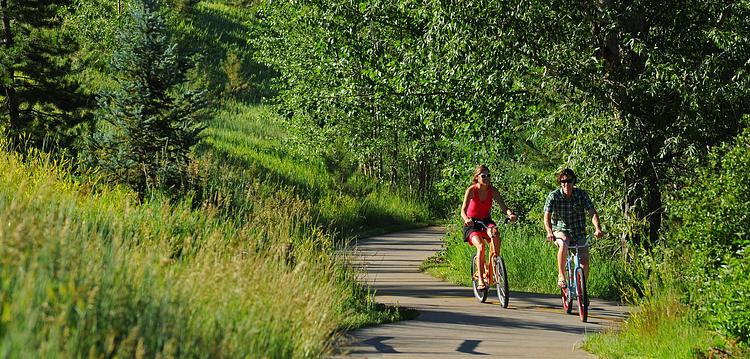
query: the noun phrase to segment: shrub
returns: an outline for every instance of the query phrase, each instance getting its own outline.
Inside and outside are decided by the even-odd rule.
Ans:
[[[750,214],[747,209],[747,200],[750,196],[750,129],[746,129],[731,142],[714,150],[706,166],[696,171],[691,185],[681,191],[679,198],[674,203],[673,218],[682,224],[672,238],[679,244],[695,251],[688,269],[692,277],[691,281],[698,284],[697,290],[689,293],[690,299],[711,326],[729,336],[747,344],[750,331],[750,304],[746,299],[750,293],[750,259],[747,252],[750,241],[747,228]]]

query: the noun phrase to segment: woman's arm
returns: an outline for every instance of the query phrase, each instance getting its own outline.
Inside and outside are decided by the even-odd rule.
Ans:
[[[504,200],[497,190],[493,187],[492,189],[493,197],[494,201],[499,205],[502,211],[511,221],[515,221],[517,217],[510,208],[507,207],[504,201]]]
[[[472,187],[468,187],[466,191],[461,209],[461,215],[464,222],[464,224],[469,224],[471,221],[466,212],[468,207],[469,202],[473,196],[473,191],[471,191]]]

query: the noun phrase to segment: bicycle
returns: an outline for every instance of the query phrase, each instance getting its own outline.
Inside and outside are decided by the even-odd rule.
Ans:
[[[587,290],[586,274],[580,264],[578,249],[582,248],[586,248],[591,237],[589,236],[583,245],[573,245],[575,241],[568,245],[568,253],[566,263],[566,273],[567,271],[566,287],[561,289],[561,295],[564,309],[568,315],[572,313],[574,297],[577,302],[580,316],[582,322],[586,322],[588,318],[589,300]]]
[[[501,248],[496,248],[488,235],[484,231],[482,238],[490,243],[489,261],[485,260],[485,266],[484,270],[486,287],[483,289],[479,289],[478,259],[476,254],[473,255],[471,261],[471,270],[472,284],[474,295],[481,304],[486,301],[491,286],[495,285],[499,301],[502,308],[507,308],[509,303],[509,292],[506,267],[500,252]],[[485,229],[489,227],[483,222],[478,220],[473,220],[474,222],[482,225]],[[509,223],[509,219],[505,218],[505,224]]]

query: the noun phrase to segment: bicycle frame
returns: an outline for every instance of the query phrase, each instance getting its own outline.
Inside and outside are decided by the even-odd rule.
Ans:
[[[561,289],[563,305],[567,313],[571,313],[574,299],[578,303],[579,315],[582,321],[586,322],[588,317],[588,309],[587,276],[580,262],[579,249],[588,247],[588,241],[591,237],[587,237],[586,244],[580,245],[568,246],[568,252],[566,262],[566,271],[567,273],[566,288]]]
[[[501,241],[498,241],[497,249],[489,234],[488,236],[486,232],[480,237],[488,243],[489,251],[486,250],[484,251],[485,257],[483,272],[486,278],[484,278],[485,282],[490,286],[495,284],[494,277],[494,273],[493,258],[500,257],[501,255],[501,249],[502,245]],[[479,264],[477,257],[477,265]]]
[[[580,258],[578,252],[578,248],[585,248],[589,245],[585,245],[581,246],[568,246],[568,252],[566,266],[566,271],[568,275],[568,279],[567,280],[568,284],[569,292],[572,298],[577,299],[578,294],[576,289],[577,287],[577,278],[575,275],[575,271],[580,268],[582,269],[580,262]]]

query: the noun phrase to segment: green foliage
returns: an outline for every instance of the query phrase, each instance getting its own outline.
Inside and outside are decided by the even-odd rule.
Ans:
[[[71,56],[77,45],[66,32],[61,30],[61,15],[69,1],[19,1],[4,1],[0,13],[4,23],[0,41],[0,116],[0,129],[18,145],[75,152],[74,146],[80,139],[80,125],[89,119],[84,110],[92,105],[92,99],[82,94],[77,80],[69,76],[71,69]]]
[[[187,64],[176,53],[176,45],[171,43],[156,1],[146,0],[132,11],[132,17],[120,36],[120,49],[115,54],[112,61],[119,87],[115,93],[104,92],[99,101],[98,119],[102,124],[92,139],[88,155],[93,163],[102,169],[106,176],[111,180],[129,185],[140,194],[155,188],[171,190],[183,187],[189,161],[189,151],[199,140],[198,134],[204,129],[200,123],[200,112],[206,104],[202,92],[188,89],[184,86]]]
[[[208,89],[212,95],[221,98],[231,98],[254,103],[258,103],[275,95],[270,83],[275,73],[253,57],[254,48],[248,40],[258,36],[257,4],[246,6],[238,6],[222,1],[202,1],[190,6],[190,12],[173,11],[169,13],[169,23],[179,38],[179,53],[195,57],[196,67],[190,74],[190,78]],[[193,0],[179,0],[189,2]]]
[[[119,47],[120,37],[125,21],[128,17],[128,10],[132,1],[128,0],[111,1],[107,0],[73,0],[65,13],[61,14],[63,18],[63,29],[68,36],[72,37],[77,45],[77,49],[70,57],[74,71],[71,76],[80,82],[85,93],[93,95],[115,88],[116,84],[112,79],[112,74],[109,65],[112,55]]]
[[[0,235],[0,299],[1,303],[0,350],[11,357],[30,356],[74,357],[88,355],[156,356],[161,355],[236,357],[316,357],[325,354],[328,336],[340,326],[348,309],[345,305],[354,291],[348,288],[353,282],[329,253],[315,250],[314,243],[331,242],[308,221],[294,198],[273,198],[279,208],[285,208],[289,226],[265,225],[267,217],[278,214],[270,208],[247,214],[245,225],[235,226],[205,211],[193,211],[186,202],[173,205],[161,197],[137,205],[133,193],[124,189],[74,181],[67,173],[68,167],[33,153],[27,155],[25,164],[16,156],[0,155],[0,219],[9,224]],[[283,261],[289,256],[289,242],[295,243],[294,262]],[[183,255],[176,261],[171,257],[178,246]],[[302,237],[291,228],[306,228]],[[305,293],[298,297],[288,293]]]
[[[748,45],[747,3],[724,4],[719,1],[662,4],[658,2],[592,4],[538,1],[521,4],[497,1],[462,3],[394,1],[349,2],[333,1],[273,2],[264,8],[264,36],[256,40],[263,60],[280,70],[282,112],[307,133],[324,133],[318,141],[341,136],[357,155],[358,162],[386,182],[408,182],[416,172],[421,189],[434,190],[435,205],[448,212],[453,208],[466,172],[478,163],[489,163],[496,171],[512,162],[549,175],[561,166],[573,167],[581,174],[611,229],[638,243],[644,237],[646,246],[658,239],[664,211],[663,199],[671,196],[689,174],[684,164],[706,155],[704,150],[743,129],[739,117],[750,112],[744,54]],[[538,183],[527,189],[510,188],[509,195],[520,200],[526,209]],[[616,237],[607,238],[616,249]]]
[[[746,130],[732,141],[713,151],[706,166],[695,169],[692,183],[683,189],[673,205],[673,216],[679,222],[673,238],[679,245],[688,247],[697,252],[688,268],[699,285],[699,290],[691,293],[691,302],[708,318],[712,325],[727,335],[747,344],[750,331],[750,322],[742,318],[750,318],[750,308],[745,304],[750,284],[747,277],[748,255],[746,251],[750,242],[746,224],[750,218],[747,212],[747,200],[750,196],[750,130]]]
[[[706,311],[712,326],[718,329],[721,333],[746,345],[750,344],[750,303],[747,299],[750,295],[750,246],[737,252],[737,257],[733,257],[726,260],[726,265],[719,269],[715,278],[711,278],[704,289],[704,294],[699,297],[701,307]]]
[[[722,256],[724,251],[734,252],[750,244],[750,233],[745,225],[750,219],[750,214],[747,210],[747,198],[750,198],[750,130],[746,129],[742,134],[732,141],[714,151],[705,166],[695,167],[690,185],[684,188],[673,205],[675,217],[679,219],[682,225],[678,229],[677,238],[682,243],[691,245],[704,251],[711,251],[711,256]]]

